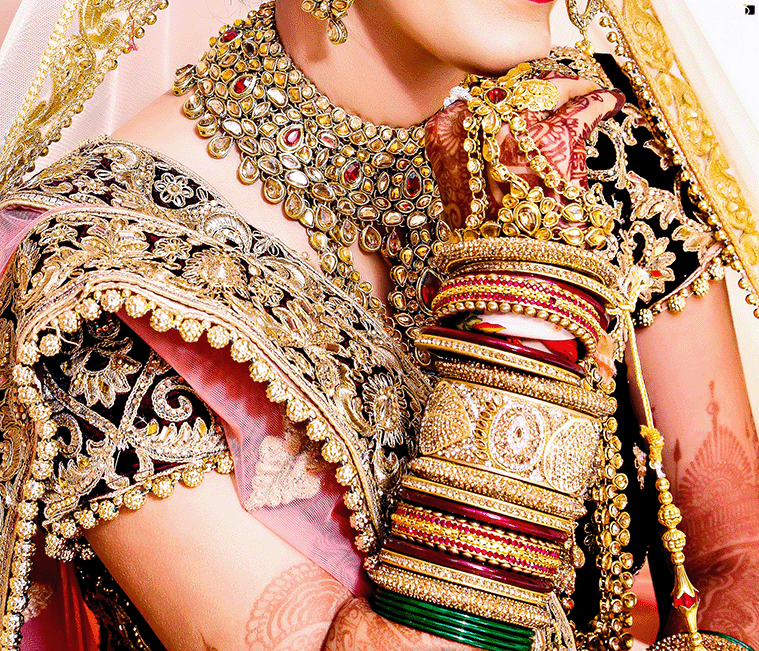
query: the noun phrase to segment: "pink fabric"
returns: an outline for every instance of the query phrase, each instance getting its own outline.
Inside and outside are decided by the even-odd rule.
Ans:
[[[65,563],[48,558],[44,553],[44,543],[39,539],[34,564],[32,591],[34,596],[29,606],[33,611],[23,626],[21,647],[22,651],[97,651],[100,647],[100,639],[98,623],[92,612],[85,606],[77,581],[73,563]],[[40,595],[45,598],[40,602]]]
[[[234,456],[238,491],[243,505],[250,494],[260,444],[265,436],[282,434],[282,414],[266,397],[264,384],[253,382],[248,373],[247,365],[234,362],[226,351],[213,350],[204,340],[190,344],[183,341],[176,331],[158,333],[151,328],[147,319],[133,320],[120,312],[119,317],[180,373],[206,403],[224,421],[230,450]],[[264,507],[251,512],[257,519],[339,581],[356,596],[368,596],[370,587],[361,565],[361,558],[352,543],[355,533],[349,525],[349,513],[342,500],[345,489],[335,482],[332,471],[323,473],[321,490],[315,497],[272,508]]]
[[[187,345],[175,331],[159,334],[150,327],[147,319],[135,320],[121,314],[124,321],[159,354],[181,374],[207,404],[224,422],[230,449],[234,457],[238,490],[243,505],[250,495],[260,444],[266,435],[281,435],[283,428],[281,412],[265,396],[265,387],[252,381],[245,365],[234,362],[226,351],[213,350],[205,341]],[[255,517],[291,545],[330,574],[357,596],[367,596],[370,591],[369,583],[362,569],[361,558],[352,543],[355,533],[349,525],[349,513],[342,500],[345,489],[337,484],[330,469],[321,475],[321,489],[315,497],[275,507],[263,507],[251,512]],[[24,206],[14,206],[0,211],[0,269],[4,270],[14,251],[26,235],[38,222],[54,213]]]
[[[0,211],[0,271],[4,272],[9,261],[19,244],[36,223],[48,214],[45,210],[24,206],[12,206]]]

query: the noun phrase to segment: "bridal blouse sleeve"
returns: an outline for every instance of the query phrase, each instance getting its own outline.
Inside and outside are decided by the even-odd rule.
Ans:
[[[382,531],[385,503],[413,448],[413,431],[429,388],[427,379],[379,323],[355,302],[273,237],[249,227],[208,185],[159,155],[126,143],[104,140],[87,143],[5,199],[4,210],[28,216],[30,228],[8,264],[2,291],[3,375],[3,503],[16,505],[2,520],[3,545],[16,550],[3,578],[13,629],[19,631],[37,526],[46,530],[46,552],[58,558],[91,557],[83,532],[125,509],[138,508],[147,496],[167,497],[175,484],[198,485],[207,469],[229,472],[234,464],[239,495],[244,508],[358,595],[367,593],[358,549],[370,549]],[[44,505],[38,516],[35,499]]]

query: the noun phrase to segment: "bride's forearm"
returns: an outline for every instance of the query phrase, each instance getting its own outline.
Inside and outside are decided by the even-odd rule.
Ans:
[[[639,335],[645,375],[654,408],[657,425],[665,438],[664,462],[675,500],[685,518],[679,528],[686,534],[686,568],[702,599],[699,615],[699,627],[732,635],[755,647],[759,644],[759,602],[755,599],[759,586],[759,445],[747,397],[724,285],[719,283],[703,298],[689,301],[687,309],[680,315],[662,314],[652,328]],[[672,615],[667,626],[668,634],[682,629],[681,617]]]

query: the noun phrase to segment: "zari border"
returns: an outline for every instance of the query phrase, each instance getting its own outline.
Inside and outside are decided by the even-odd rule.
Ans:
[[[729,172],[729,164],[721,146],[653,7],[650,0],[603,0],[605,16],[601,18],[601,25],[609,29],[608,40],[616,45],[615,54],[623,60],[622,64],[653,126],[661,132],[663,143],[672,153],[672,161],[683,166],[682,179],[692,183],[694,198],[700,210],[705,213],[717,239],[723,244],[721,259],[742,275],[741,287],[748,292],[747,301],[753,305],[759,304],[759,230],[738,182]],[[710,277],[721,278],[723,273],[713,265],[704,274],[694,278],[700,285],[684,289],[660,306],[676,312],[683,310],[685,298],[692,293],[700,296],[709,289],[703,285]],[[653,319],[645,318],[641,324],[649,326]]]
[[[26,173],[33,169],[36,158],[46,155],[50,144],[60,139],[62,130],[70,125],[74,115],[81,112],[86,101],[90,99],[109,71],[115,69],[119,55],[136,49],[132,40],[144,35],[144,25],[155,23],[155,12],[168,6],[168,0],[115,0],[105,3],[100,0],[65,0],[62,7],[36,73],[28,89],[22,105],[9,129],[0,152],[0,196],[6,194],[19,184]],[[49,96],[40,98],[47,81],[53,86]],[[78,13],[78,31],[71,35],[70,30]]]
[[[378,505],[369,502],[371,478],[362,473],[360,454],[341,433],[341,426],[314,387],[296,385],[287,375],[284,366],[276,363],[276,352],[256,344],[262,337],[240,317],[195,295],[190,300],[166,284],[130,271],[106,269],[91,271],[67,282],[29,310],[17,327],[11,396],[19,405],[17,418],[32,425],[34,451],[21,488],[15,526],[8,544],[14,551],[7,591],[0,598],[5,598],[0,651],[18,650],[34,547],[44,483],[54,472],[53,460],[58,452],[53,438],[58,428],[51,419],[52,410],[41,394],[33,367],[41,358],[58,354],[61,348],[61,334],[74,332],[82,322],[97,319],[102,312],[115,313],[122,309],[133,319],[149,318],[151,329],[162,333],[176,330],[186,343],[198,342],[204,333],[210,347],[226,350],[234,361],[248,364],[251,380],[267,384],[266,395],[272,403],[284,405],[286,418],[295,423],[305,423],[307,435],[312,441],[321,443],[321,454],[326,461],[337,465],[335,480],[347,489],[343,500],[353,514],[349,520],[357,532],[355,543],[359,551],[372,552],[383,527]],[[54,212],[81,215],[106,212],[113,217],[135,217],[135,212],[114,208],[77,206]],[[151,222],[162,220],[140,215],[141,219]]]

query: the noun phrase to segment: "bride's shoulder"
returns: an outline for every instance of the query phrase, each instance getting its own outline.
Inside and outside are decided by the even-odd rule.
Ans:
[[[238,180],[239,158],[232,153],[224,158],[213,158],[208,151],[208,141],[199,135],[195,123],[187,119],[183,111],[185,99],[168,92],[160,97],[115,132],[112,138],[133,143],[158,153],[191,171],[206,185],[213,190],[250,225],[269,233],[275,233],[280,240],[295,251],[310,252],[306,230],[296,222],[283,219],[281,207],[267,202],[262,195],[260,185],[245,185]]]

